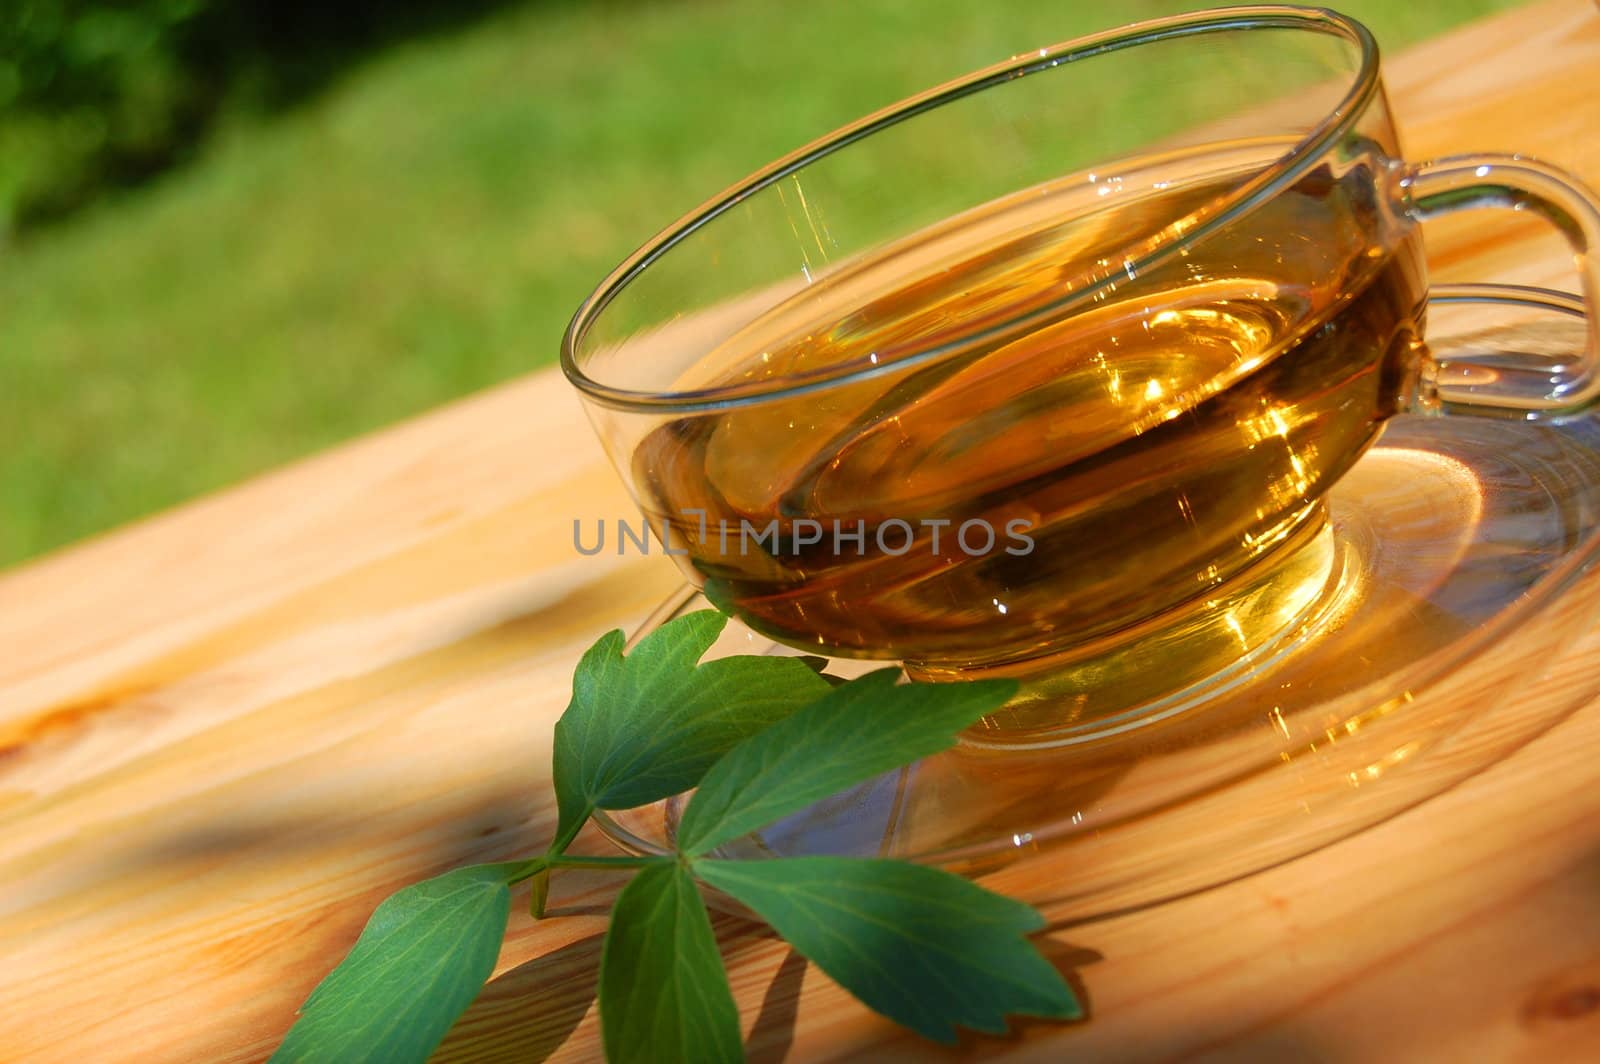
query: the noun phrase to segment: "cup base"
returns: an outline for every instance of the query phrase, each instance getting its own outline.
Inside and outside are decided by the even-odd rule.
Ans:
[[[906,674],[915,681],[940,682],[1003,677],[1018,680],[1023,688],[1001,711],[985,719],[963,736],[965,745],[1018,749],[1073,745],[1151,725],[1206,704],[1277,655],[1290,651],[1322,626],[1337,623],[1350,579],[1351,556],[1329,522],[1326,505],[1320,498],[1286,520],[1282,540],[1237,577],[1140,625],[1087,646],[993,667],[955,670],[905,663]]]

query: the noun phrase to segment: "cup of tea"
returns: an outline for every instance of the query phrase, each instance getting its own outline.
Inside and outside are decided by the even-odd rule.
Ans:
[[[1130,661],[1199,673],[1270,639],[1314,600],[1333,563],[1322,499],[1397,413],[1536,418],[1584,407],[1600,393],[1594,308],[1600,269],[1585,256],[1600,239],[1596,198],[1553,167],[1516,155],[1471,155],[1412,164],[1401,157],[1370,32],[1329,11],[1271,6],[1182,14],[1039,50],[934,89],[855,123],[765,168],[671,226],[620,266],[580,308],[563,341],[562,362],[627,487],[689,580],[751,627],[792,646],[844,657],[897,659],[926,679],[986,674],[1107,676]],[[1570,241],[1589,303],[1587,357],[1555,365],[1487,351],[1455,363],[1434,358],[1425,342],[1426,274],[1419,222],[1448,210],[1515,208],[1546,218]]]

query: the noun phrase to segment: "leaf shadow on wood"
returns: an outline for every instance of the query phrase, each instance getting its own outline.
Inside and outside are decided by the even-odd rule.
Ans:
[[[809,962],[792,948],[774,973],[746,1042],[747,1060],[752,1064],[777,1064],[786,1058],[793,1044],[802,983]]]
[[[1101,962],[1106,958],[1098,951],[1065,943],[1049,938],[1035,940],[1039,950],[1061,974],[1071,988],[1083,1011],[1083,1020],[1074,1022],[1086,1022],[1093,1016],[1088,984],[1081,973],[1081,969]]]
[[[139,884],[151,891],[170,889],[177,883],[197,884],[212,876],[227,878],[242,867],[259,866],[266,873],[296,861],[328,861],[333,854],[379,847],[393,834],[391,820],[401,819],[403,811],[334,810],[318,816],[304,810],[229,810],[225,818],[213,815],[198,801],[193,813],[156,831],[129,832],[123,839],[114,837],[55,874],[57,890],[108,883]],[[358,888],[327,900],[328,908],[348,906],[362,911],[361,923],[375,905],[395,889],[463,865],[506,860],[534,852],[535,815],[521,794],[466,794],[436,801],[433,820],[408,829],[405,837],[412,858],[396,877],[372,876]]]
[[[599,966],[604,935],[594,933],[513,968],[492,980],[458,1021],[431,1059],[436,1064],[459,1060],[510,1059],[533,1064],[546,1060],[565,1044],[590,1011],[597,994]]]

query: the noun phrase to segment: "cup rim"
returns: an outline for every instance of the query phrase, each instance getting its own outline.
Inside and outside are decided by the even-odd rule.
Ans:
[[[1096,280],[1049,306],[1051,311],[1091,298],[1119,277],[1136,275],[1160,264],[1295,183],[1322,157],[1329,145],[1349,131],[1379,91],[1379,48],[1370,30],[1356,19],[1327,8],[1272,4],[1223,7],[1145,20],[1081,37],[1010,58],[913,95],[841,127],[784,156],[729,187],[656,234],[606,276],[575,312],[561,340],[560,363],[565,376],[587,399],[611,408],[639,412],[678,413],[702,412],[789,398],[956,356],[985,334],[966,337],[893,360],[854,359],[788,377],[679,391],[639,391],[607,385],[586,374],[578,363],[577,349],[587,331],[616,296],[655,262],[706,224],[751,196],[830,154],[904,120],[1017,77],[1040,73],[1065,63],[1157,41],[1226,31],[1272,28],[1300,29],[1341,37],[1360,48],[1360,64],[1340,102],[1298,141],[1293,149],[1243,185],[1205,201],[1179,222],[1210,214],[1194,226],[1169,225],[1161,236],[1124,258],[1124,271]]]

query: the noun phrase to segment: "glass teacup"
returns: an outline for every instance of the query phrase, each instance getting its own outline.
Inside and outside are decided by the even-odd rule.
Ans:
[[[1018,674],[1049,690],[1117,687],[1112,709],[1197,681],[1268,643],[1316,605],[1336,561],[1321,499],[1399,412],[1544,417],[1583,407],[1597,395],[1596,269],[1584,255],[1600,238],[1595,198],[1551,167],[1513,155],[1402,162],[1367,29],[1336,13],[1287,7],[1250,7],[1174,16],[1023,55],[884,110],[769,166],[666,230],[615,271],[577,313],[563,343],[563,364],[630,491],[693,583],[751,627],[787,644],[845,657],[898,659],[923,679]],[[1422,342],[1427,294],[1419,221],[1463,206],[1514,206],[1546,217],[1571,240],[1590,306],[1587,357],[1558,365],[1510,352],[1447,363]]]

